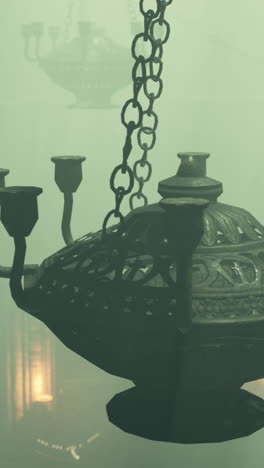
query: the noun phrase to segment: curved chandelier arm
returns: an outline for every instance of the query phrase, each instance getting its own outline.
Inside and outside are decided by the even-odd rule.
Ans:
[[[24,266],[26,251],[26,241],[25,237],[19,235],[14,237],[15,251],[14,255],[13,264],[11,269],[9,285],[12,298],[18,307],[30,313],[32,313],[27,305],[29,304],[27,286],[22,287],[22,279],[25,275],[25,284],[27,279],[26,273],[34,276],[39,268],[38,265],[28,265]]]
[[[66,245],[72,244],[73,240],[71,229],[71,222],[73,206],[73,194],[70,192],[64,192],[64,203],[62,220],[61,227],[63,238]]]
[[[0,266],[0,278],[7,279],[9,279],[11,276],[11,272],[12,268],[10,267],[5,267],[1,265]]]
[[[15,251],[13,263],[10,280],[10,289],[12,297],[18,307],[24,308],[26,304],[24,290],[22,286],[22,280],[26,250],[26,242],[25,237],[21,236],[14,236]]]
[[[0,278],[5,279],[11,279],[12,267],[7,267],[0,265]],[[40,267],[36,264],[28,264],[23,267],[23,271],[22,275],[26,277],[28,274],[32,274]]]

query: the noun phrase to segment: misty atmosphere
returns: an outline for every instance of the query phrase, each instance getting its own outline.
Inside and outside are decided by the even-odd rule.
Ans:
[[[63,198],[54,181],[54,167],[49,158],[58,155],[81,155],[87,157],[83,167],[83,181],[75,195],[72,228],[74,238],[100,230],[106,213],[114,207],[114,196],[109,187],[109,178],[113,169],[121,160],[125,134],[120,121],[120,112],[124,102],[132,96],[131,71],[133,64],[130,49],[132,40],[142,21],[136,1],[119,0],[95,2],[88,0],[11,0],[2,6],[1,44],[0,141],[1,155],[0,167],[9,169],[5,184],[43,187],[43,193],[39,198],[39,219],[27,242],[26,264],[38,264],[65,245],[60,231],[63,203]],[[7,279],[0,279],[1,306],[0,311],[0,396],[1,468],[18,468],[72,466],[95,468],[234,468],[262,468],[264,430],[245,438],[219,444],[185,445],[150,441],[123,432],[108,421],[105,406],[114,395],[132,386],[132,382],[108,374],[67,349],[43,323],[18,309],[11,298]],[[144,188],[150,203],[159,201],[158,182],[175,174],[179,164],[177,153],[183,151],[208,152],[211,156],[207,163],[208,176],[223,182],[224,192],[220,201],[245,208],[264,224],[263,198],[264,148],[263,142],[264,108],[264,4],[259,0],[222,0],[174,0],[165,15],[171,26],[171,36],[164,46],[163,93],[155,105],[159,120],[156,145],[150,156],[153,169],[151,181]],[[74,61],[78,61],[77,22],[92,21],[94,40],[88,53],[92,64],[86,75],[81,68],[71,72]],[[41,21],[45,27],[37,49],[28,50],[24,25]],[[11,265],[14,251],[13,243],[1,224],[1,265]],[[264,380],[247,387],[264,399]],[[80,81],[90,79],[92,84],[90,93],[79,92]],[[57,65],[52,68],[47,59],[52,55]],[[126,200],[122,209],[128,213],[129,206]],[[137,150],[130,157],[138,159]],[[64,69],[62,62],[69,61]]]

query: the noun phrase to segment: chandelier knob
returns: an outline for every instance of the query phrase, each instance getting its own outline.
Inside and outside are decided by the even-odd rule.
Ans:
[[[181,161],[176,175],[167,179],[163,180],[159,182],[158,191],[162,197],[166,198],[185,197],[199,198],[214,201],[222,194],[223,190],[222,183],[206,176],[206,163],[210,153],[186,152],[177,154],[180,161]]]
[[[57,156],[51,158],[51,161],[55,163],[55,180],[57,185],[61,192],[66,193],[72,193],[76,192],[82,180],[82,164],[86,159],[86,157],[78,156]]]
[[[194,152],[182,152],[177,155],[181,162],[180,166],[177,173],[177,177],[206,177],[206,160],[210,157],[210,153]]]
[[[163,208],[172,215],[173,211],[175,213],[179,211],[179,209],[185,208],[189,206],[195,208],[195,207],[203,209],[206,206],[208,206],[209,202],[208,200],[204,199],[185,197],[186,198],[183,197],[179,198],[166,198],[161,200],[159,204]]]
[[[38,219],[38,213],[37,196],[42,193],[42,189],[37,187],[26,187],[20,186],[16,187],[0,188],[1,218],[2,223],[10,236],[13,237],[26,237],[30,235]]]

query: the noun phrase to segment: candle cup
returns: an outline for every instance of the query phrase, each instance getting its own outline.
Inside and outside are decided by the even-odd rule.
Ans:
[[[39,22],[35,22],[31,24],[31,29],[32,35],[33,35],[38,39],[42,36],[44,31],[44,27],[43,23]]]
[[[10,174],[9,173],[9,170],[0,168],[0,188],[4,188],[5,186],[5,179],[6,175]]]
[[[42,189],[37,187],[10,187],[6,188],[0,188],[1,218],[2,223],[10,236],[13,237],[26,237],[30,235],[38,219],[38,211],[37,196],[42,193]]]
[[[55,164],[55,181],[57,185],[61,192],[66,193],[72,193],[76,192],[82,180],[82,164],[87,158],[80,156],[58,156],[50,158]]]

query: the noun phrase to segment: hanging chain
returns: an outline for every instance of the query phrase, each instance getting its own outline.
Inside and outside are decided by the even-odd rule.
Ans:
[[[75,4],[75,2],[74,0],[69,2],[67,16],[66,14],[65,22],[63,38],[64,43],[66,43],[69,41],[70,37],[70,30],[72,26],[73,16],[73,12]]]
[[[147,196],[143,193],[144,185],[150,180],[152,173],[152,166],[148,159],[149,152],[154,148],[156,141],[156,132],[158,125],[158,115],[153,110],[155,102],[161,95],[163,90],[163,83],[161,76],[163,69],[163,45],[168,41],[170,34],[170,24],[164,19],[167,6],[171,4],[172,0],[168,1],[160,2],[159,7],[159,15],[150,22],[149,27],[147,24],[149,20],[148,12],[145,14],[145,31],[148,26],[148,33],[153,42],[154,53],[148,64],[149,72],[144,81],[143,86],[144,93],[148,100],[148,108],[144,110],[142,122],[137,134],[137,138],[138,144],[143,153],[141,158],[134,164],[133,171],[134,178],[138,183],[138,189],[135,193],[131,195],[129,201],[131,210],[135,209],[134,205],[135,199],[143,201],[143,207],[148,204]],[[163,37],[158,37],[159,30],[163,30]],[[145,124],[145,119],[149,119],[151,121]],[[144,14],[142,7],[141,1],[141,12]],[[154,93],[150,88],[154,86]]]
[[[129,17],[130,22],[133,23],[139,23],[138,12],[135,7],[136,7],[135,1],[133,0],[127,0],[127,6]]]
[[[127,0],[127,6],[129,19],[130,25],[130,30],[133,36],[137,34],[142,31],[142,23],[139,14],[141,13],[137,11],[137,5],[135,1],[136,0]],[[141,45],[140,54],[141,52],[143,56],[144,54],[144,44]]]
[[[163,52],[163,46],[168,40],[170,32],[170,27],[168,23],[164,18],[167,6],[171,4],[173,0],[155,0],[156,4],[156,10],[151,9],[147,10],[144,9],[145,0],[140,0],[140,11],[144,18],[144,32],[137,34],[133,41],[131,50],[135,63],[132,70],[133,90],[133,98],[129,99],[124,105],[121,114],[121,120],[126,130],[126,137],[123,149],[123,154],[122,163],[117,166],[113,171],[110,178],[110,185],[111,189],[115,195],[115,208],[110,211],[106,216],[103,223],[103,233],[105,234],[110,218],[114,217],[119,219],[120,225],[118,231],[121,231],[124,223],[124,217],[120,210],[122,202],[125,196],[133,191],[135,178],[139,184],[139,188],[137,192],[130,196],[130,208],[133,209],[133,204],[134,198],[143,199],[145,205],[148,203],[147,198],[143,193],[144,184],[150,179],[152,172],[152,167],[148,160],[148,152],[154,147],[156,140],[156,131],[158,124],[158,117],[153,108],[155,100],[159,98],[162,92],[163,84],[161,77],[163,66],[162,60]],[[132,139],[133,133],[138,129],[137,138],[139,146],[143,151],[141,159],[136,161],[132,170],[128,162],[132,149]],[[149,102],[148,107],[144,111],[138,99],[139,94],[142,89]],[[121,174],[126,177],[127,185],[117,185],[116,180]],[[162,28],[165,27],[165,34],[163,39],[156,37],[158,26]],[[135,112],[137,118],[134,120],[128,120],[127,115],[129,108]],[[150,51],[143,56],[141,52],[140,41],[145,45],[145,51],[148,43]],[[142,168],[147,168],[147,173],[145,177],[139,174],[139,166]],[[152,127],[144,123],[146,116],[153,119]],[[150,82],[157,85],[156,93],[149,90]],[[150,142],[144,141],[144,135],[150,136]],[[158,70],[153,70],[158,63]],[[140,54],[136,51],[140,49]]]

